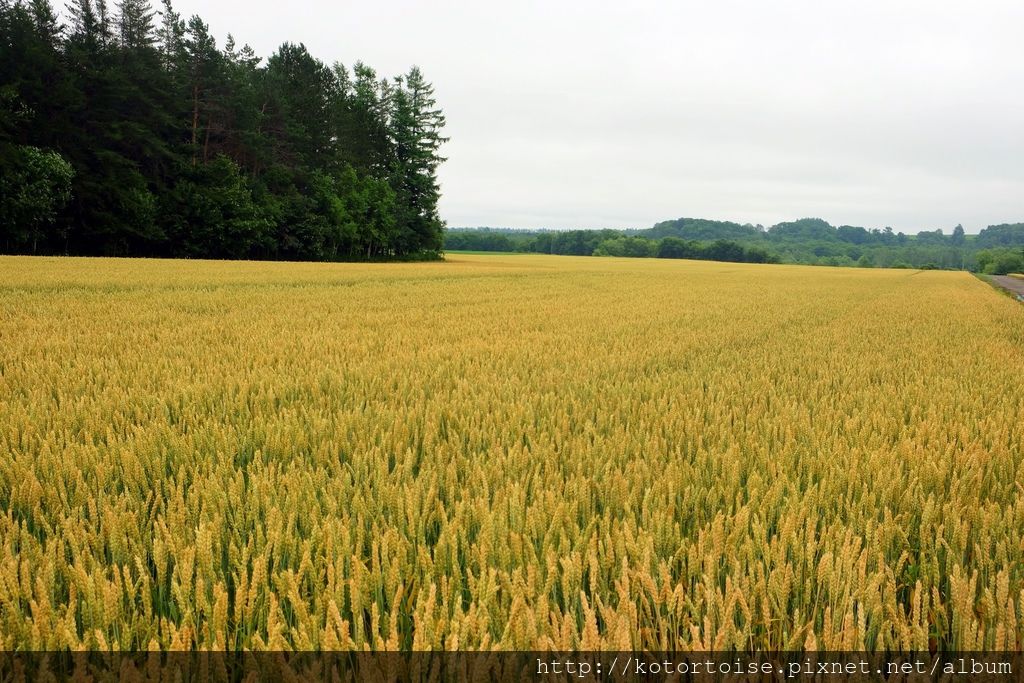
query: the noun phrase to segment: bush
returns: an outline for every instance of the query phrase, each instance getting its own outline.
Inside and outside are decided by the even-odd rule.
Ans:
[[[992,249],[978,252],[976,259],[979,269],[982,273],[996,275],[1024,272],[1024,250],[1014,249]]]

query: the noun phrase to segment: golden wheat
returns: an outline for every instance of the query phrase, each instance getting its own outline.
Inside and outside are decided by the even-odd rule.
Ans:
[[[0,648],[509,649],[828,649],[1021,648],[1024,638],[1024,393],[1024,308],[967,274],[533,256],[460,256],[432,264],[349,265],[0,258]]]

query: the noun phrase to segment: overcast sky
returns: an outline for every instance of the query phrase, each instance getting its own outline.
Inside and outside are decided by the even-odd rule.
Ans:
[[[625,2],[501,2],[287,2],[259,0],[176,1],[175,8],[185,16],[198,11],[222,44],[228,31],[266,58],[282,41],[302,42],[324,62],[363,60],[385,75],[397,75],[417,63],[431,82],[448,120],[441,211],[450,226],[572,227],[647,227],[659,220],[687,216],[769,224],[806,216],[869,227],[889,226],[908,233],[963,224],[969,233],[994,223],[1024,221],[1024,1],[986,0],[979,2],[860,0]]]

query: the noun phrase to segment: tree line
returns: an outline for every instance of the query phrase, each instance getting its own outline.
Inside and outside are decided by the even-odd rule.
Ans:
[[[328,65],[312,56],[302,44],[286,43],[265,60],[230,37],[219,47],[200,16],[183,19],[166,0],[158,13],[147,0],[122,0],[110,9],[104,0],[73,0],[63,23],[48,0],[0,0],[0,249],[5,253],[66,254],[317,260],[431,258],[441,252],[444,226],[437,212],[439,151],[445,120],[430,85],[416,66],[397,78],[383,78],[364,63]]]
[[[652,239],[614,230],[537,231],[533,232],[479,228],[475,229],[449,229],[445,235],[445,249],[451,251],[523,252],[566,255],[670,258],[759,263],[777,263],[779,258],[758,245],[744,245],[734,240],[720,239],[705,241],[672,237]]]
[[[768,227],[724,221],[683,218],[661,222],[646,230],[616,230],[528,231],[488,228],[449,229],[445,237],[446,250],[509,251],[581,255],[680,258],[729,261],[795,263],[821,265],[872,267],[962,269],[998,274],[1024,271],[1024,223],[988,226],[977,235],[967,235],[959,224],[947,235],[940,229],[909,235],[890,229],[871,229],[845,225],[836,227],[819,218],[805,218]]]

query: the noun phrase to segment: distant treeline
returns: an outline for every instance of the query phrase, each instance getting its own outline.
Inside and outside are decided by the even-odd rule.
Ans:
[[[220,48],[199,16],[183,21],[166,0],[158,16],[147,0],[123,0],[110,9],[104,0],[72,0],[64,26],[47,0],[0,0],[0,251],[7,253],[129,255],[320,260],[436,257],[442,246],[443,224],[437,213],[439,148],[444,117],[436,105],[431,86],[416,67],[401,77],[385,80],[364,64],[329,66],[310,55],[304,46],[285,43],[265,61],[231,38]]]
[[[1024,223],[989,226],[976,235],[967,235],[959,224],[947,235],[942,230],[924,231],[912,236],[886,228],[881,230],[846,225],[835,227],[819,218],[807,218],[766,227],[722,221],[683,218],[659,223],[647,230],[522,231],[490,228],[450,229],[445,234],[445,250],[509,251],[577,255],[682,258],[745,262],[772,262],[843,266],[950,269],[965,269],[997,274],[1024,271]]]

